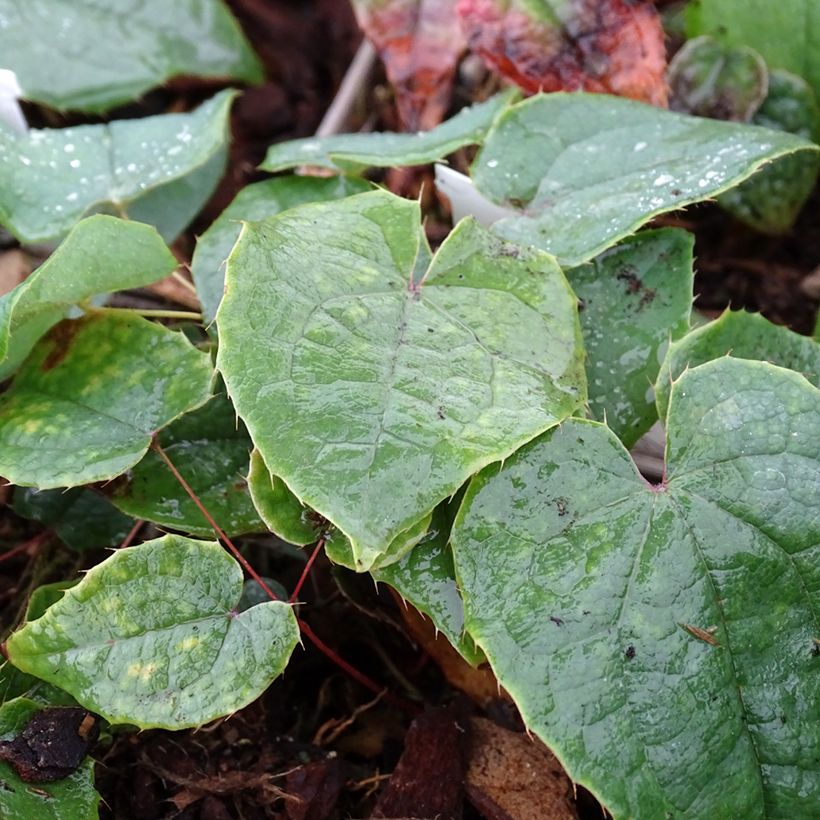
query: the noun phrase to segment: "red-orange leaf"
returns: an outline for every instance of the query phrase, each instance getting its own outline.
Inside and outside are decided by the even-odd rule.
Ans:
[[[666,64],[663,32],[659,15],[654,5],[646,0],[458,0],[457,8],[470,48],[482,56],[493,67],[527,91],[583,90],[616,94],[666,107],[667,95],[664,74]]]
[[[405,129],[412,131],[429,129],[440,123],[449,105],[453,76],[465,43],[455,11],[456,0],[351,0],[362,29],[377,49],[385,65],[388,77],[396,92],[398,111]]]

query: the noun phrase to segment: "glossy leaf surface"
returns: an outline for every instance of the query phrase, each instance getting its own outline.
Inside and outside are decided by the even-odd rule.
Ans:
[[[400,561],[370,572],[375,579],[390,585],[404,599],[430,619],[437,630],[441,631],[450,642],[468,662],[474,665],[484,660],[484,656],[464,629],[464,607],[456,581],[452,555],[449,544],[449,536],[455,509],[445,504],[438,507],[433,515],[428,534]]]
[[[690,36],[709,34],[733,45],[747,45],[760,52],[770,68],[785,69],[806,78],[820,97],[820,4],[813,0],[695,0],[687,7],[687,29]]]
[[[506,108],[515,96],[514,92],[508,91],[495,95],[486,101],[464,109],[441,125],[425,132],[409,134],[388,132],[333,135],[325,138],[308,138],[281,143],[271,146],[260,168],[269,171],[285,170],[303,165],[309,165],[351,172],[359,172],[369,167],[387,167],[421,165],[439,161],[463,146],[475,144],[481,141],[497,115]]]
[[[42,339],[20,369],[10,389],[0,397],[0,474],[15,484],[40,488],[69,487],[111,479],[133,466],[146,453],[154,433],[185,412],[205,402],[209,394],[212,371],[208,355],[193,348],[183,335],[124,312],[94,314],[78,320],[63,320]]]
[[[628,0],[458,0],[458,10],[470,47],[503,75],[531,93],[582,90],[620,95],[662,106],[666,104],[664,33],[659,14],[651,3],[635,3]]]
[[[54,253],[33,273],[13,290],[0,298],[0,382],[12,373],[29,352],[41,335],[65,316],[68,309],[98,294],[144,286],[171,274],[177,266],[176,260],[155,230],[146,225],[105,216],[94,216],[78,223]]]
[[[612,96],[559,93],[534,97],[508,109],[498,119],[473,165],[473,178],[479,190],[498,203],[520,208],[523,215],[498,221],[493,230],[506,238],[545,249],[567,265],[581,264],[632,232],[658,214],[713,197],[747,178],[764,163],[800,151],[817,151],[817,147],[800,137],[753,126],[689,117]]]
[[[587,355],[587,373],[590,415],[606,423],[628,448],[633,445],[651,426],[657,417],[652,386],[655,382],[669,341],[683,335],[689,328],[693,281],[693,237],[684,231],[664,229],[657,231],[644,231],[602,254],[587,264],[567,271],[567,276],[581,303],[580,317]]]
[[[455,11],[457,0],[352,0],[352,5],[362,28],[377,50],[384,63],[387,75],[396,93],[396,104],[405,131],[427,130],[439,124],[450,103],[453,77],[460,57],[466,45]]]
[[[571,420],[516,453],[501,469],[490,467],[470,484],[452,536],[457,573],[465,603],[467,628],[486,653],[499,681],[516,701],[529,728],[554,750],[572,779],[590,788],[616,818],[677,816],[718,818],[810,816],[820,804],[818,699],[820,658],[815,651],[820,571],[815,557],[820,536],[816,488],[820,483],[820,392],[797,374],[763,363],[724,359],[687,371],[674,388],[667,424],[667,483],[655,489],[641,479],[626,451],[606,426]]]
[[[237,422],[233,405],[223,396],[216,396],[202,407],[179,418],[159,434],[159,442],[172,462],[208,511],[229,537],[265,530],[252,501],[245,478],[248,472],[251,443],[243,425]],[[196,505],[181,488],[177,480],[157,453],[152,450],[127,473],[105,488],[115,506],[130,516],[195,535],[213,536],[213,529]]]
[[[198,240],[192,259],[191,270],[206,323],[213,321],[224,291],[225,262],[239,235],[242,221],[257,221],[274,216],[283,211],[309,202],[335,199],[369,190],[371,185],[360,180],[342,177],[329,178],[288,176],[259,182],[245,187]]]
[[[820,157],[812,153],[800,152],[795,155],[784,157],[759,172],[736,188],[723,194],[719,200],[721,206],[757,230],[775,235],[786,233],[793,227],[798,215],[813,191],[820,169]],[[802,78],[781,70],[773,70],[769,76],[769,92],[751,122],[772,129],[778,129],[817,141],[820,137],[820,108],[814,92]]]
[[[285,541],[302,547],[317,542],[320,538],[324,539],[324,551],[331,561],[354,571],[358,569],[356,559],[349,539],[322,516],[303,504],[281,478],[270,474],[259,452],[255,450],[252,454],[248,485],[257,510],[269,530]],[[430,518],[429,514],[400,534],[391,543],[373,566],[386,566],[399,560],[424,538],[429,529]]]
[[[316,516],[315,520],[311,520],[311,513],[290,490],[282,479],[271,475],[258,451],[254,450],[251,454],[249,471],[247,481],[251,497],[260,516],[268,529],[286,542],[301,546],[315,542],[322,534],[323,522],[320,516]]]
[[[392,540],[426,516],[476,470],[507,455],[578,408],[585,399],[582,350],[574,296],[551,256],[509,245],[468,220],[459,224],[430,263],[416,204],[379,191],[335,202],[307,205],[264,222],[247,224],[228,263],[226,293],[216,317],[221,341],[217,362],[235,406],[270,471],[283,479],[296,496],[349,536],[358,569],[368,569],[384,555]]]
[[[760,315],[742,311],[727,311],[717,319],[694,330],[671,345],[659,373],[656,388],[658,410],[662,418],[666,415],[673,381],[677,380],[686,369],[729,355],[735,358],[765,361],[800,373],[816,387],[820,387],[820,343],[770,322]]]
[[[25,98],[59,109],[74,109],[98,113],[133,99],[179,74],[257,82],[263,78],[261,68],[237,24],[221,0],[142,0],[138,3],[101,5],[90,0],[11,0],[3,3],[0,45],[4,66],[16,72]]]
[[[11,766],[4,761],[0,761],[0,777],[3,787],[0,791],[0,816],[11,819],[36,818],[40,820],[97,820],[100,797],[94,787],[94,761],[87,757],[79,768],[66,778],[52,783],[28,784],[22,781]],[[4,703],[0,707],[0,741],[11,741],[21,733],[32,716],[41,709],[41,705],[29,699],[20,697]]]
[[[197,726],[240,709],[259,696],[283,670],[300,634],[291,608],[282,602],[268,602],[238,613],[236,607],[244,590],[240,566],[215,542],[202,542],[171,535],[120,551],[92,569],[39,619],[28,623],[6,641],[10,659],[18,668],[54,683],[71,693],[81,704],[111,722],[172,729]]]
[[[74,549],[81,550],[115,546],[122,542],[134,524],[133,519],[119,511],[99,493],[87,488],[40,490],[18,486],[14,492],[12,507],[18,515],[41,523],[53,530],[62,542]]]
[[[88,212],[108,210],[157,224],[166,239],[172,239],[200,209],[221,174],[227,135],[228,115],[233,93],[226,90],[190,113],[159,115],[136,120],[120,120],[105,124],[43,130],[17,134],[0,128],[0,223],[23,242],[31,243],[58,239]],[[140,210],[139,202],[149,197],[148,206]],[[202,184],[201,174],[205,174],[207,185]]]

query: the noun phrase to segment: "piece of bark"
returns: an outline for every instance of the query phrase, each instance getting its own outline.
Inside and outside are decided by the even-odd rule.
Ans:
[[[555,756],[538,740],[521,733],[509,731],[486,719],[473,717],[469,722],[470,733],[465,790],[471,804],[489,820],[577,820],[578,815],[571,799],[572,785]]]
[[[341,763],[336,758],[328,758],[309,763],[292,770],[286,776],[285,789],[290,798],[287,802],[286,807],[289,820],[325,820],[333,814],[345,781]]]
[[[435,818],[439,820],[461,820],[463,815],[464,731],[452,709],[435,709],[425,713],[414,720],[406,734],[404,751],[371,816],[375,818],[400,818],[404,817]]]

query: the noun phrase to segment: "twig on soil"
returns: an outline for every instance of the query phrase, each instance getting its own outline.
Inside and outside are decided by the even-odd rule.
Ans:
[[[367,79],[373,67],[376,57],[376,52],[369,40],[364,38],[342,81],[335,97],[314,134],[318,137],[324,137],[341,132],[349,118],[351,110]]]

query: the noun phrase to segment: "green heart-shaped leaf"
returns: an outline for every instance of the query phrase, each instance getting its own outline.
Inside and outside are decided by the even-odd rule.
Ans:
[[[166,239],[172,239],[199,210],[221,175],[228,128],[228,115],[234,92],[225,90],[190,113],[161,115],[135,120],[119,120],[106,124],[42,130],[19,134],[0,128],[0,223],[23,242],[40,242],[59,238],[88,212],[109,209],[118,214],[132,207],[130,216],[159,226]],[[164,207],[162,197],[170,199]]]
[[[183,413],[207,401],[213,374],[208,354],[194,349],[183,335],[126,312],[109,311],[59,323],[40,341],[19,371],[10,389],[0,397],[0,473],[12,483],[44,489],[74,486],[111,479],[136,464],[148,450],[153,434]]]
[[[686,372],[674,386],[667,422],[667,479],[655,488],[641,479],[623,446],[603,424],[572,420],[519,451],[500,468],[490,467],[470,484],[452,536],[457,574],[464,597],[467,629],[486,653],[501,684],[515,699],[529,728],[554,749],[572,779],[587,786],[616,817],[669,817],[749,818],[811,816],[820,804],[820,720],[820,659],[816,651],[820,579],[817,489],[820,485],[820,392],[798,374],[759,362],[720,359]]]
[[[371,186],[362,180],[343,177],[329,178],[285,176],[246,186],[197,241],[191,264],[191,272],[202,307],[205,321],[212,322],[224,292],[224,274],[225,262],[239,235],[242,221],[257,221],[274,216],[287,209],[310,202],[336,199],[368,190]]]
[[[692,299],[693,275],[693,237],[685,231],[666,229],[639,233],[600,255],[587,264],[567,271],[567,277],[580,300],[580,318],[587,354],[587,374],[590,412],[593,417],[605,421],[628,448],[651,427],[657,418],[652,387],[656,380],[664,352],[670,340],[679,337],[688,330]]]
[[[9,820],[35,818],[39,820],[98,820],[100,796],[94,788],[94,761],[87,757],[77,770],[64,779],[50,783],[30,784],[23,782],[11,766],[4,761],[0,761],[0,816]],[[34,714],[43,708],[39,703],[20,697],[0,705],[0,741],[11,741],[20,734]]]
[[[181,74],[221,79],[232,78],[254,82],[262,80],[262,69],[232,15],[220,0],[146,0],[126,6],[115,3],[101,5],[90,0],[27,0],[26,4],[4,3],[0,45],[4,66],[15,71],[25,98],[59,109],[74,109],[98,113],[141,96],[147,90]]]
[[[335,202],[306,205],[264,222],[247,224],[228,263],[226,293],[216,317],[221,343],[217,361],[235,406],[270,472],[281,477],[300,500],[320,513],[349,537],[357,569],[367,569],[379,560],[396,536],[417,524],[478,469],[515,451],[520,445],[567,417],[585,402],[583,355],[574,295],[551,256],[505,243],[470,221],[460,223],[430,262],[416,204],[379,191]]]
[[[815,386],[820,387],[820,343],[770,322],[759,314],[727,310],[717,319],[694,330],[671,345],[658,375],[656,387],[658,413],[662,418],[666,416],[673,382],[687,369],[724,356],[730,355],[736,358],[767,361],[782,367],[802,373]]]
[[[153,227],[106,216],[94,216],[78,223],[54,253],[21,284],[0,298],[0,382],[12,373],[29,352],[41,335],[65,316],[69,308],[102,293],[141,287],[171,274],[177,266],[177,261]]]
[[[169,535],[119,552],[93,568],[39,619],[26,624],[6,641],[10,661],[22,670],[57,685],[71,693],[80,704],[106,718],[109,722],[175,729],[196,726],[238,710],[259,696],[283,670],[300,636],[293,610],[283,602],[268,602],[238,613],[236,608],[243,591],[241,568],[218,544]]]
[[[588,260],[631,233],[654,216],[714,197],[746,179],[765,163],[793,153],[819,150],[810,141],[796,136],[749,125],[716,121],[677,114],[615,96],[579,93],[538,95],[505,110],[495,123],[471,169],[477,188],[496,202],[522,209],[522,215],[497,221],[493,230],[506,238],[536,246],[556,255],[563,264],[576,265]]]

